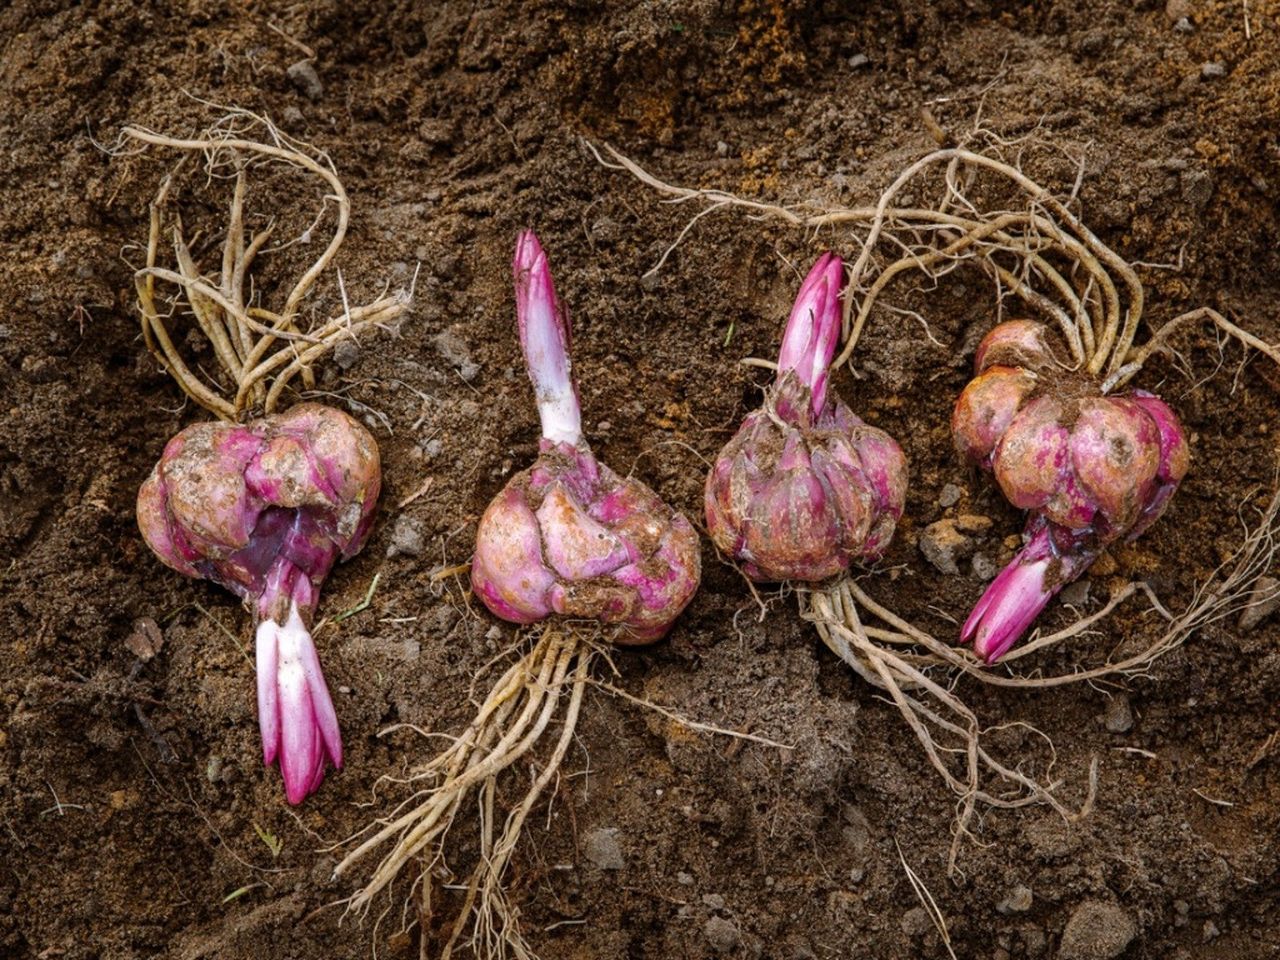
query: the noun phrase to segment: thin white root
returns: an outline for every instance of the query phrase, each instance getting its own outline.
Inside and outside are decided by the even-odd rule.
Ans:
[[[1134,346],[1146,305],[1145,291],[1134,267],[1099,239],[1071,210],[1067,203],[1025,174],[1017,160],[1004,160],[998,152],[1008,144],[978,128],[972,136],[987,140],[982,151],[952,146],[930,152],[907,167],[871,206],[858,207],[788,206],[738,197],[725,191],[679,187],[665,182],[606,144],[607,157],[591,143],[586,144],[602,167],[625,171],[677,204],[691,202],[703,207],[694,219],[715,210],[737,208],[756,218],[771,217],[812,232],[841,225],[866,227],[866,236],[851,235],[860,252],[851,267],[844,305],[844,339],[835,367],[850,361],[865,325],[890,283],[905,273],[918,271],[934,283],[964,261],[974,261],[995,281],[998,300],[1008,291],[1058,326],[1077,367],[1103,380],[1103,394],[1126,384],[1178,326],[1196,320],[1210,320],[1227,333],[1280,363],[1280,345],[1270,345],[1212,309],[1202,308],[1168,321],[1143,346]],[[995,178],[992,187],[1012,187],[1023,199],[1022,209],[981,211],[972,200],[982,173]],[[934,207],[897,207],[893,201],[908,188],[929,191],[928,172],[942,169],[943,199]],[[903,251],[898,259],[882,263],[876,259],[881,240]],[[672,245],[673,249],[688,235],[687,227]],[[890,315],[905,312],[888,306]]]
[[[911,625],[871,598],[852,577],[801,595],[801,609],[830,650],[871,684],[886,692],[918,739],[930,763],[957,799],[956,829],[949,857],[949,872],[956,872],[961,841],[970,835],[972,820],[981,808],[1010,808],[1043,802],[1068,819],[1082,818],[1091,810],[1096,790],[1097,760],[1091,763],[1084,802],[1072,811],[1058,795],[1063,782],[1045,779],[1052,766],[1052,744],[1042,732],[1023,726],[1046,740],[1051,759],[1041,780],[1024,772],[1025,762],[1007,764],[996,758],[987,745],[988,734],[954,688],[959,674],[987,685],[1022,688],[1046,688],[1113,677],[1142,676],[1162,657],[1181,646],[1195,632],[1236,614],[1248,604],[1255,582],[1272,568],[1280,551],[1280,487],[1276,490],[1233,555],[1195,592],[1185,609],[1176,615],[1168,613],[1144,584],[1130,584],[1115,593],[1102,609],[1053,634],[1040,637],[1004,656],[1002,674],[985,667],[966,649],[954,647]],[[1092,667],[1058,675],[1018,673],[1007,668],[1017,660],[1089,633],[1120,604],[1138,592],[1145,593],[1155,610],[1166,622],[1162,631],[1136,651]],[[864,626],[859,608],[886,624],[888,628]]]
[[[446,867],[445,837],[463,805],[474,795],[480,800],[480,857],[466,884],[466,899],[454,922],[442,956],[448,958],[470,926],[469,942],[478,955],[532,960],[533,955],[520,932],[517,915],[505,896],[504,878],[527,817],[560,768],[574,734],[595,650],[586,638],[546,624],[531,649],[496,681],[466,732],[416,772],[403,779],[384,777],[386,781],[421,785],[390,813],[343,843],[343,847],[369,833],[335,868],[334,877],[345,875],[372,850],[391,845],[366,885],[347,901],[348,910],[366,915],[375,899],[415,858],[423,860],[422,901],[427,915],[430,911],[434,869]],[[494,788],[501,773],[527,755],[557,718],[566,689],[569,694],[555,750],[522,799],[511,810],[500,833],[495,838]]]
[[[343,340],[370,329],[388,329],[407,309],[412,294],[385,295],[304,331],[300,326],[301,310],[320,276],[331,266],[345,238],[350,217],[350,199],[328,156],[282,133],[269,120],[244,110],[235,110],[196,138],[174,138],[136,127],[125,127],[122,138],[203,156],[209,178],[234,169],[235,183],[218,280],[203,276],[184,238],[180,216],[167,223],[165,213],[172,187],[172,175],[164,180],[152,204],[145,265],[134,274],[145,345],[186,394],[218,417],[232,421],[274,412],[291,380],[300,375],[307,390],[315,388],[314,364]],[[244,214],[248,167],[263,160],[297,168],[317,177],[325,184],[318,224],[330,202],[337,209],[333,234],[322,253],[292,286],[277,313],[255,303],[250,269],[272,233],[273,224],[246,240]],[[184,358],[169,328],[175,315],[188,311],[213,350],[226,382],[202,380]],[[172,237],[176,270],[160,266],[160,244],[165,234]],[[160,309],[157,280],[177,288],[166,310]],[[255,131],[264,135],[264,141],[247,136]]]

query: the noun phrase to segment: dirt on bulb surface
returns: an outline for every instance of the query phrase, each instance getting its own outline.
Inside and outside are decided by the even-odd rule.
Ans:
[[[289,4],[11,1],[0,14],[0,581],[0,956],[43,958],[413,957],[423,946],[405,882],[362,924],[334,906],[360,879],[329,880],[343,840],[369,821],[378,777],[401,774],[440,745],[412,730],[458,734],[516,636],[439,569],[466,563],[485,503],[535,455],[538,421],[517,348],[509,263],[518,229],[537,228],[570,313],[588,438],[599,458],[699,519],[706,463],[758,401],[767,373],[738,361],[772,355],[799,280],[822,248],[857,256],[853,231],[804,232],[723,209],[700,219],[655,274],[650,272],[695,212],[596,162],[585,143],[611,143],[669,181],[782,203],[871,204],[904,165],[935,145],[920,108],[957,136],[979,123],[1011,142],[1023,137],[1039,180],[1074,201],[1085,222],[1141,272],[1152,327],[1201,304],[1220,308],[1268,342],[1280,342],[1280,8],[1270,1],[837,3],[333,2]],[[1028,693],[957,684],[1000,748],[1080,803],[1096,757],[1098,792],[1091,815],[1071,823],[1044,806],[983,814],[947,877],[955,803],[893,706],[825,650],[788,594],[753,594],[704,538],[704,586],[666,642],[614,654],[616,686],[695,720],[785,743],[788,749],[698,732],[604,690],[591,690],[550,806],[532,817],[507,879],[527,936],[543,958],[944,958],[949,950],[912,888],[904,859],[936,899],[955,957],[1273,958],[1280,947],[1280,617],[1240,631],[1235,614],[1205,628],[1139,678]],[[328,581],[321,614],[368,606],[315,634],[345,733],[346,766],[298,809],[286,806],[278,772],[260,762],[248,615],[230,594],[166,570],[140,541],[133,499],[169,436],[202,417],[146,353],[132,291],[153,196],[178,159],[162,150],[113,149],[125,123],[188,136],[215,122],[229,104],[257,112],[328,153],[352,197],[351,231],[337,261],[352,304],[413,284],[416,301],[397,333],[368,334],[318,371],[323,397],[362,418],[380,442],[387,489],[371,544]],[[864,588],[914,622],[950,639],[985,585],[974,570],[1008,562],[1023,522],[987,478],[962,467],[949,435],[949,414],[997,308],[990,280],[964,264],[931,288],[906,278],[886,296],[923,317],[879,311],[833,391],[902,444],[913,470],[907,510],[890,551]],[[1112,548],[1073,597],[1089,613],[1117,583],[1143,579],[1170,609],[1183,608],[1254,523],[1276,476],[1280,375],[1202,326],[1177,337],[1178,357],[1157,357],[1135,382],[1176,408],[1191,439],[1192,469],[1165,517],[1137,542]],[[185,231],[200,262],[216,270],[231,186],[189,164],[174,175]],[[269,165],[250,178],[246,219],[297,240],[320,208],[318,191]],[[1040,658],[1046,674],[1150,636],[1160,617],[1134,598],[1090,635]],[[476,822],[460,818],[437,879],[426,957],[463,897],[446,882],[474,865]],[[917,546],[930,522],[968,516],[975,558],[942,575]],[[317,238],[265,252],[255,292],[268,299],[316,257]],[[341,312],[343,291],[330,273],[309,307],[320,317]],[[1073,614],[1055,602],[1043,623],[1061,628]],[[533,771],[525,765],[503,787],[517,797]]]

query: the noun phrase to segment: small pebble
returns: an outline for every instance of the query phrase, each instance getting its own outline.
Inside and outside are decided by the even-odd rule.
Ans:
[[[955,520],[945,519],[929,525],[919,535],[918,544],[921,551],[927,560],[944,575],[959,575],[958,560],[969,553],[973,547],[972,541],[957,530]]]
[[[729,146],[725,141],[721,140],[716,143],[715,149],[718,157],[726,157],[729,152]]]
[[[333,351],[334,360],[343,371],[348,371],[360,358],[360,347],[354,339],[345,339],[338,342]]]
[[[1174,23],[1174,30],[1179,33],[1188,34],[1194,32],[1195,28],[1190,19],[1186,17],[1181,17]]]
[[[305,96],[314,101],[323,96],[324,87],[313,64],[308,60],[301,60],[289,66],[286,72],[289,79]]]
[[[618,839],[619,829],[614,827],[596,828],[587,834],[583,842],[583,852],[588,861],[601,870],[621,870],[625,863]]]
[[[1130,701],[1127,693],[1121,692],[1112,696],[1108,701],[1105,708],[1103,718],[1105,728],[1108,732],[1120,734],[1127,733],[1133,728],[1134,720]]]
[[[1089,899],[1078,906],[1068,921],[1062,935],[1058,954],[1059,960],[1113,960],[1122,954],[1137,935],[1139,929],[1130,914],[1116,904]]]
[[[857,69],[867,65],[870,61],[870,58],[865,54],[859,53],[851,56],[848,61],[850,68]]]
[[[1226,76],[1227,70],[1225,63],[1215,61],[1202,64],[1200,72],[1203,80],[1210,80]]]
[[[1239,618],[1238,627],[1241,632],[1251,631],[1280,607],[1280,580],[1270,576],[1258,577],[1250,594],[1245,607]]]
[[[1091,581],[1087,578],[1076,581],[1064,588],[1059,595],[1061,602],[1071,606],[1080,607],[1086,606],[1090,597]]]
[[[424,548],[424,538],[421,524],[417,519],[403,513],[396,521],[392,534],[392,539],[387,551],[387,557],[402,555],[416,557],[422,553]]]
[[[164,634],[156,621],[149,617],[135,619],[132,631],[125,641],[126,647],[141,661],[145,663],[154,657],[162,649],[164,642]]]
[[[591,238],[600,244],[609,245],[617,241],[621,235],[622,229],[618,222],[608,217],[603,217],[593,223],[590,229]]]
[[[741,943],[741,934],[737,927],[730,921],[720,916],[713,916],[707,920],[704,926],[704,935],[713,950],[718,953],[725,954],[733,953]]]
[[[1027,912],[1033,904],[1033,892],[1029,887],[1019,884],[1010,889],[1002,900],[998,903],[996,908],[998,912],[1004,915]]]
[[[207,780],[211,783],[215,783],[222,779],[224,764],[223,759],[217,755],[211,755],[207,762],[205,771]]]
[[[938,504],[943,508],[948,508],[952,506],[960,500],[963,494],[962,489],[954,483],[947,483],[943,487],[938,499]]]
[[[677,872],[676,878],[678,883],[684,886],[689,886],[693,885],[695,879],[692,874],[684,871]]]

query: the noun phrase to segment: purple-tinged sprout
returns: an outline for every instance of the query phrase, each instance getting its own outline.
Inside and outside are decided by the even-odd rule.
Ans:
[[[951,421],[957,449],[969,462],[991,471],[1005,496],[1015,506],[1030,511],[1023,549],[989,586],[962,628],[961,642],[973,640],[975,652],[990,664],[1012,648],[1056,593],[1079,576],[1108,545],[1120,539],[1134,540],[1160,516],[1190,465],[1187,441],[1175,414],[1159,399],[1140,390],[1125,396],[1104,396],[1096,381],[1063,368],[1054,355],[1045,327],[1031,321],[1012,321],[995,327],[977,348],[976,375],[958,399]]]
[[[370,433],[344,413],[323,405],[306,403],[246,425],[206,422],[192,425],[171,439],[138,496],[136,517],[146,542],[164,563],[184,574],[213,581],[242,597],[255,613],[259,721],[266,764],[279,760],[289,803],[296,804],[320,786],[327,762],[342,767],[342,747],[336,714],[308,628],[319,602],[319,591],[336,560],[350,558],[363,547],[372,525],[381,484],[378,450]]]
[[[694,594],[700,581],[700,552],[697,535],[689,521],[638,480],[620,477],[594,457],[581,434],[580,406],[569,357],[571,336],[568,318],[559,306],[545,254],[532,230],[519,237],[513,266],[520,340],[537,401],[542,427],[539,456],[533,466],[513,477],[489,505],[480,522],[471,572],[473,590],[496,616],[515,623],[533,623],[554,615],[596,621],[621,628],[614,640],[620,644],[650,643],[665,635]]]
[[[757,581],[819,581],[844,571],[856,559],[875,559],[886,549],[903,510],[907,480],[906,461],[897,443],[885,432],[862,422],[842,401],[827,398],[827,379],[841,329],[839,294],[844,279],[841,258],[828,252],[817,262],[802,285],[784,332],[777,377],[766,393],[764,407],[748,415],[739,430],[714,461],[705,485],[705,508],[709,534],[720,549],[739,561],[746,575]]]
[[[1026,530],[1028,540],[1016,558],[997,575],[971,612],[960,633],[963,639],[974,638],[976,653],[988,663],[993,663],[1006,653],[1026,631],[1049,602],[1061,589],[1080,575],[1097,556],[1100,551],[1085,538],[1076,538],[1069,530],[1054,525],[1042,516],[1032,515]]]

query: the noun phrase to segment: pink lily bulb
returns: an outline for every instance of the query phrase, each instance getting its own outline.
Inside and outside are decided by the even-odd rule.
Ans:
[[[530,468],[514,476],[490,504],[480,521],[471,572],[473,591],[497,617],[526,625],[554,615],[590,620],[618,627],[615,642],[623,644],[649,643],[665,635],[694,594],[700,581],[700,549],[696,532],[685,517],[665,504],[650,488],[636,480],[619,476],[596,460],[582,436],[579,399],[570,364],[571,326],[557,299],[545,254],[532,230],[520,234],[513,265],[519,335],[530,378],[533,383],[542,426],[539,457]]]
[[[297,804],[320,786],[327,762],[342,767],[342,746],[336,714],[309,629],[319,598],[319,590],[336,560],[353,556],[363,547],[372,525],[381,483],[378,449],[370,433],[345,413],[323,405],[304,403],[283,413],[245,424],[198,422],[173,437],[138,495],[137,518],[146,543],[165,564],[189,576],[211,580],[241,596],[259,620],[256,632],[257,700],[265,763],[279,762],[289,803]]]
[[[1189,467],[1189,448],[1178,418],[1162,400],[1144,391],[1105,397],[1096,381],[1067,369],[1052,350],[1046,326],[1021,319],[1000,324],[983,339],[975,359],[976,374],[958,399],[951,422],[958,452],[970,462],[992,472],[1003,493],[1014,506],[1030,511],[1023,549],[991,583],[962,628],[961,642],[973,641],[975,653],[991,664],[1007,653],[1061,588],[1076,579],[1111,542],[1138,537],[1161,515]]]
[[[846,570],[855,559],[874,560],[886,550],[903,511],[907,486],[907,465],[899,445],[884,431],[866,424],[838,399],[827,397],[829,369],[838,343],[841,325],[839,293],[844,281],[841,258],[829,252],[816,262],[800,289],[783,336],[777,378],[766,393],[764,407],[748,415],[713,464],[705,485],[705,509],[709,534],[720,549],[740,562],[749,578],[759,581],[819,581]]]

